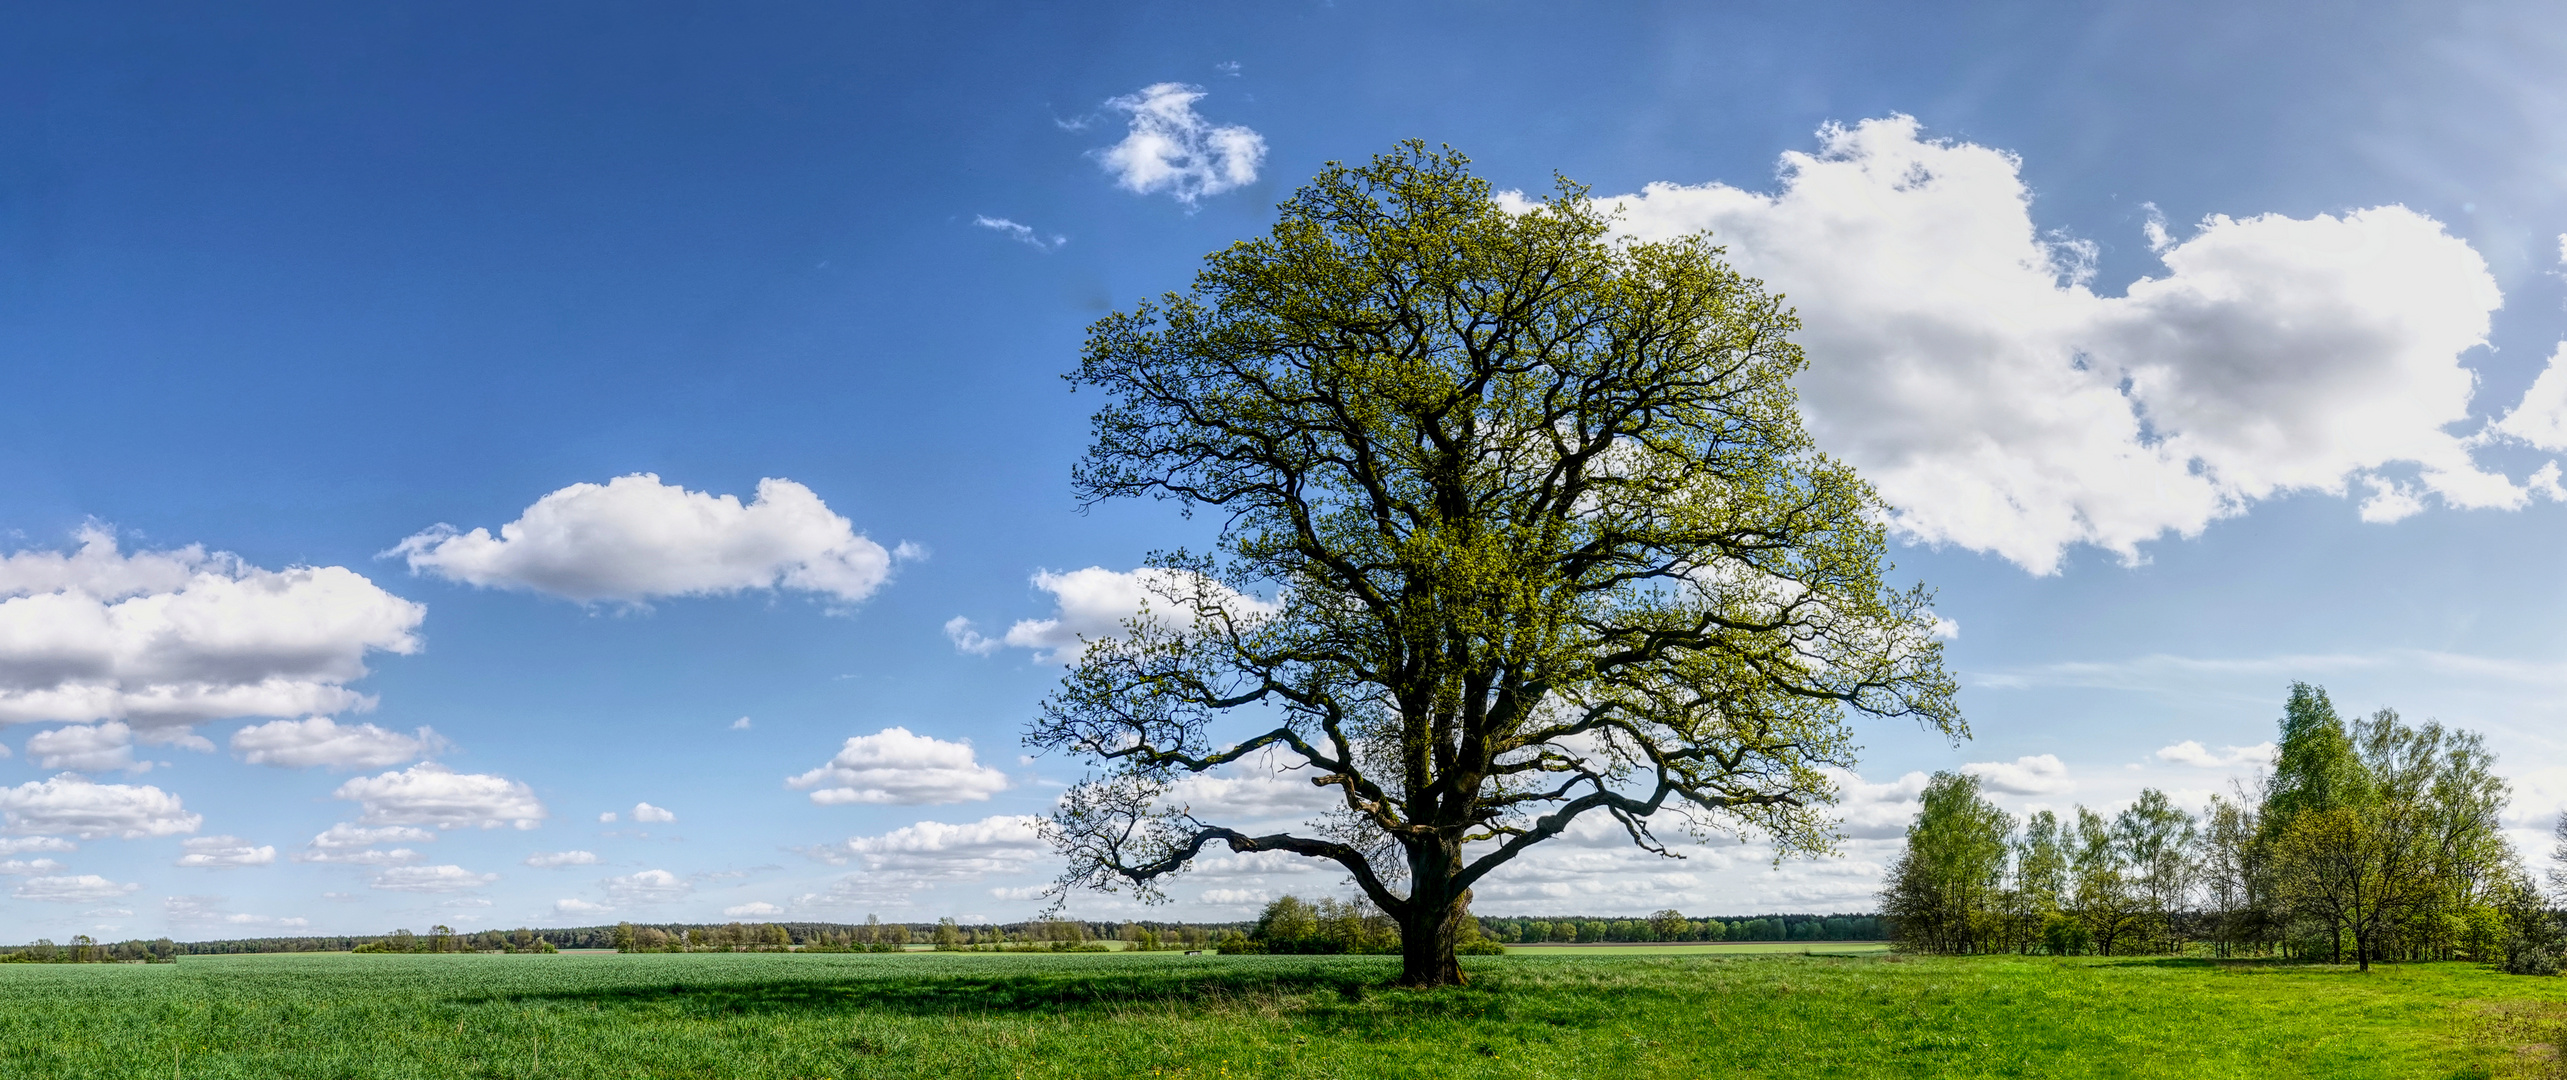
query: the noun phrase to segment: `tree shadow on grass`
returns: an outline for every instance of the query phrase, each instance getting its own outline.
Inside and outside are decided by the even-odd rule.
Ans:
[[[751,980],[715,978],[556,991],[487,993],[453,998],[457,1004],[556,1004],[616,1010],[674,1011],[693,1016],[884,1014],[918,1017],[1025,1014],[1105,1014],[1131,1009],[1276,1009],[1328,1029],[1355,1034],[1375,1030],[1392,1034],[1419,1022],[1500,1020],[1575,1027],[1596,1022],[1611,1010],[1600,994],[1555,994],[1502,977],[1478,975],[1470,986],[1422,991],[1395,989],[1389,966],[1336,964],[1301,966],[1261,964],[1253,967],[1120,972],[1094,970],[892,974],[882,976]],[[1632,987],[1621,991],[1647,993],[1659,988]]]
[[[1235,1002],[1287,998],[1357,1002],[1386,990],[1382,971],[1334,968],[1119,973],[1084,971],[824,979],[746,980],[673,980],[668,983],[540,992],[483,994],[456,998],[462,1004],[551,1002],[613,1008],[674,1008],[704,1014],[843,1012],[889,1012],[923,1017],[978,1013],[1077,1012],[1175,1004],[1221,1005]]]

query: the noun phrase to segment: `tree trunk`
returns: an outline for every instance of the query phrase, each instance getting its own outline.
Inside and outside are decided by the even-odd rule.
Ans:
[[[1457,921],[1463,906],[1457,898],[1440,913],[1428,914],[1423,911],[1428,905],[1416,905],[1418,912],[1402,924],[1402,972],[1399,983],[1403,987],[1420,988],[1462,985],[1465,981],[1456,957]]]
[[[1460,919],[1466,917],[1470,896],[1469,890],[1450,891],[1450,869],[1460,853],[1435,845],[1410,849],[1411,895],[1400,920],[1403,966],[1399,985],[1414,988],[1457,986],[1465,982],[1455,953]]]

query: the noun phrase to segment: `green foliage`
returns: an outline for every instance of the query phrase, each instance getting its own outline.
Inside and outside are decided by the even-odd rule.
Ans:
[[[2331,959],[2349,958],[2366,969],[2374,960],[2457,956],[2468,952],[2471,923],[2503,908],[2499,892],[2521,874],[2497,819],[2509,793],[2479,735],[2433,724],[2410,725],[2389,709],[2348,725],[2304,702],[2324,703],[2323,692],[2296,685],[2280,759],[2298,763],[2277,772],[2263,806],[2261,831],[2276,918],[2298,923],[2285,937],[2313,943]]]
[[[2092,936],[2083,921],[2057,912],[2050,912],[2042,915],[2041,942],[2044,953],[2054,956],[2084,956],[2093,950]]]
[[[1397,954],[1401,946],[1398,930],[1384,914],[1362,902],[1326,897],[1314,903],[1289,894],[1268,903],[1248,935],[1256,944],[1258,952],[1272,954]],[[1479,936],[1477,920],[1470,920],[1465,936],[1476,940]]]
[[[1789,853],[1831,850],[1832,769],[1854,764],[1848,714],[1908,718],[1955,737],[1964,731],[1925,592],[1887,586],[1882,503],[1850,468],[1818,452],[1801,426],[1791,380],[1804,363],[1781,299],[1726,266],[1706,236],[1630,244],[1571,182],[1529,213],[1503,208],[1461,155],[1410,143],[1361,167],[1332,165],[1285,203],[1270,233],[1209,255],[1192,288],[1096,322],[1073,382],[1105,393],[1074,482],[1084,502],[1150,496],[1213,512],[1223,524],[1212,554],[1160,553],[1143,574],[1153,605],[1111,640],[1093,642],[1027,733],[1031,744],[1089,759],[1101,774],[1066,793],[1051,823],[1073,887],[1134,888],[1147,898],[1210,844],[1333,860],[1422,948],[1402,978],[1418,985],[1458,979],[1448,937],[1475,881],[1589,813],[1613,816],[1648,851],[1662,810],[1693,831],[1756,831]],[[1319,828],[1251,837],[1165,799],[1181,776],[1278,753],[1339,795],[1339,812]]]
[[[1907,832],[1905,848],[1891,866],[1880,895],[1883,914],[1893,922],[1901,945],[1927,952],[1968,953],[1982,950],[1997,933],[1994,917],[2006,872],[2013,819],[1980,794],[1980,780],[1974,775],[1937,772],[1923,790],[1919,815]]]
[[[2261,810],[2262,825],[2268,838],[2279,835],[2300,813],[2328,809],[2358,798],[2366,785],[2353,743],[2324,690],[2304,682],[2293,683],[2286,704],[2272,775]]]
[[[113,943],[98,942],[87,935],[76,935],[68,945],[57,946],[49,939],[40,939],[29,945],[0,953],[0,963],[166,963],[174,960],[179,948],[169,939],[146,940],[136,939]]]
[[[2526,1044],[2555,1039],[2567,1006],[2567,980],[2514,979],[2470,964],[2399,964],[2360,978],[2340,969],[2245,963],[1838,957],[1628,958],[1575,953],[1470,959],[1471,986],[1420,992],[1380,988],[1397,966],[1391,958],[941,953],[894,955],[361,956],[315,955],[191,958],[175,965],[13,965],[0,969],[0,1077],[156,1080],[172,1076],[269,1080],[441,1080],[458,1077],[543,1077],[564,1080],[924,1080],[930,1078],[1244,1077],[1433,1080],[1551,1076],[1904,1078],[1993,1076],[2375,1080],[2447,1077],[2545,1064]]]
[[[2408,724],[2391,709],[2345,723],[2321,688],[2298,682],[2288,696],[2274,770],[2258,793],[2215,798],[2199,820],[2153,788],[2111,818],[2080,806],[2069,819],[2038,812],[2009,844],[2012,822],[1978,796],[1975,780],[1937,774],[1881,897],[1903,945],[1921,951],[2068,950],[2062,919],[2081,927],[2072,949],[2110,955],[2184,952],[2202,938],[2218,956],[2269,953],[2333,961],[2466,959],[2530,969],[2565,951],[2551,943],[2555,921],[2526,879],[2498,822],[2509,793],[2479,735],[2432,723]],[[2567,855],[2567,820],[2561,821],[2561,849]]]

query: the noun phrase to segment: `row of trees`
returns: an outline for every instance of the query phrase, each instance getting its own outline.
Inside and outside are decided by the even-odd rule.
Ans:
[[[2292,687],[2271,772],[2195,817],[2152,788],[2110,819],[2080,805],[2066,818],[2044,810],[2020,823],[1984,798],[1974,775],[1936,774],[1880,897],[1901,944],[1935,952],[2173,953],[2199,941],[2219,955],[2267,954],[2368,964],[2384,960],[2462,958],[2504,962],[2513,970],[2555,969],[2557,929],[2545,903],[2501,833],[2498,817],[2509,793],[2479,735],[2434,724],[2408,725],[2391,709],[2345,722],[2320,688],[2303,683]]]
[[[653,926],[624,923],[613,928],[612,947],[621,952],[768,951],[849,952],[899,952],[921,942],[938,951],[1106,951],[1103,941],[1119,939],[1127,950],[1149,951],[1165,948],[1203,948],[1225,924],[1203,925],[1124,923],[1119,926],[1072,920],[1039,920],[1025,923],[964,925],[949,917],[930,925],[886,923],[871,915],[864,924],[851,925],[731,924],[715,926]]]
[[[50,939],[39,939],[34,943],[0,954],[0,963],[97,963],[168,962],[174,960],[179,951],[178,945],[166,938],[148,941],[138,939],[115,943],[102,943],[85,934],[72,937],[67,945],[57,945]]]
[[[1639,919],[1566,918],[1562,919],[1480,918],[1483,932],[1498,941],[1508,943],[1563,942],[1693,942],[1746,941],[1879,941],[1885,936],[1880,918],[1870,915],[1839,915],[1777,914],[1728,920],[1708,918],[1696,920],[1669,908]]]
[[[932,924],[885,923],[870,915],[863,924],[762,923],[694,924],[620,924],[599,927],[461,931],[439,924],[423,935],[404,928],[379,938],[317,936],[188,942],[134,940],[110,944],[79,935],[63,946],[46,939],[0,953],[0,962],[123,962],[173,959],[178,956],[292,952],[437,953],[548,953],[563,948],[649,952],[742,951],[889,952],[921,942],[939,951],[1095,951],[1115,940],[1124,951],[1193,950],[1293,953],[1397,953],[1398,927],[1386,915],[1362,900],[1286,896],[1270,904],[1254,923],[1095,922],[1060,920],[964,925],[949,917]],[[1643,918],[1476,918],[1457,938],[1482,951],[1502,943],[1820,940],[1876,940],[1885,936],[1878,916],[1779,914],[1729,920],[1695,919],[1667,909]]]
[[[1390,916],[1360,897],[1351,900],[1328,897],[1312,902],[1288,894],[1269,903],[1258,918],[1244,933],[1235,931],[1223,937],[1218,946],[1221,953],[1328,954],[1399,954],[1402,943],[1400,927]],[[1460,955],[1503,953],[1503,947],[1483,934],[1480,922],[1465,913],[1458,921],[1455,938]]]
[[[348,951],[363,953],[475,953],[489,952],[510,953],[554,953],[558,948],[532,929],[522,927],[512,931],[491,930],[474,933],[459,933],[449,926],[440,924],[432,927],[429,935],[417,935],[407,929],[399,929],[387,937],[355,946]]]
[[[762,951],[787,951],[794,947],[793,935],[782,926],[774,924],[746,924],[735,922],[718,926],[676,928],[672,930],[623,923],[614,928],[613,947],[619,952]]]

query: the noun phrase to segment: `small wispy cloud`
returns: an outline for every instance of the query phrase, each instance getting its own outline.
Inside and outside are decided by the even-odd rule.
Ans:
[[[1006,218],[977,215],[974,220],[974,225],[994,231],[1026,245],[1047,253],[1065,245],[1068,239],[1065,235],[1056,233],[1047,235],[1039,232],[1031,227]]]
[[[2157,750],[2153,756],[2160,761],[2206,768],[2218,768],[2270,762],[2275,752],[2275,744],[2270,741],[2250,746],[2228,746],[2215,752],[2196,740],[2186,740]]]

